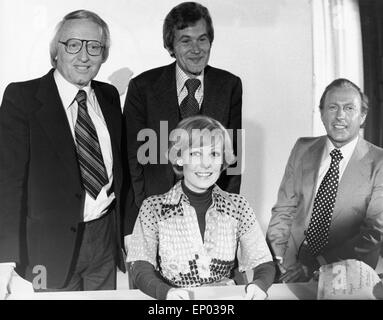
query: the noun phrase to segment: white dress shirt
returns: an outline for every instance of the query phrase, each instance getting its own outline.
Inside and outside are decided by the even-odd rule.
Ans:
[[[89,83],[87,87],[81,88],[87,93],[87,106],[89,115],[96,129],[104,162],[108,177],[109,182],[101,190],[96,199],[94,199],[86,192],[85,199],[83,218],[85,222],[100,218],[107,210],[109,206],[116,197],[113,191],[109,196],[107,193],[113,182],[113,162],[112,149],[110,137],[102,112],[93,89],[91,87]],[[75,137],[75,128],[78,112],[78,105],[75,98],[79,90],[77,87],[65,80],[57,69],[54,72],[54,77],[59,93],[62,102],[66,113],[73,138],[75,143],[77,143]]]
[[[318,191],[320,185],[330,166],[331,162],[331,158],[330,153],[335,147],[329,138],[327,138],[324,150],[322,156],[318,173],[318,177],[315,192],[315,196]],[[339,164],[339,182],[345,170],[354,151],[359,138],[358,135],[356,138],[339,149],[341,152],[343,157]],[[317,256],[317,259],[320,265],[327,264],[322,256]],[[283,265],[283,258],[279,256],[274,257],[281,262],[279,263]]]
[[[325,147],[322,156],[320,167],[319,169],[317,182],[315,192],[315,196],[320,185],[330,166],[331,162],[331,158],[330,153],[335,147],[329,138],[327,138]],[[358,135],[356,138],[339,149],[341,151],[343,158],[339,164],[339,182],[343,174],[352,155],[354,151],[359,138]]]
[[[179,106],[181,103],[187,95],[188,91],[185,85],[185,82],[190,78],[176,63],[176,74],[177,94]],[[197,79],[201,81],[200,85],[197,89],[195,93],[195,97],[199,105],[200,109],[202,104],[203,99],[204,85],[204,71],[198,76],[194,78]]]
[[[106,168],[109,181],[107,185],[104,186],[95,200],[86,193],[83,216],[84,222],[87,222],[101,217],[115,198],[115,195],[113,191],[108,197],[107,192],[110,188],[113,182],[113,175],[112,171],[113,167],[113,160],[110,136],[101,110],[97,100],[93,89],[89,86],[82,88],[87,94],[87,101],[88,113],[94,124],[96,129],[105,166]],[[76,101],[74,100],[79,90],[78,88],[64,79],[57,69],[54,72],[54,77],[59,93],[62,102],[67,116],[74,142],[76,143],[75,134],[75,126],[77,118],[77,114],[78,106]],[[16,262],[6,262],[4,263],[0,263],[0,267],[8,265],[16,268]]]

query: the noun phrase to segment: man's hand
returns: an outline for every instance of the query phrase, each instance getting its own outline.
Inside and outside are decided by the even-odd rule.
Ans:
[[[246,291],[245,300],[264,300],[267,298],[267,294],[260,288],[255,284],[252,283],[247,286]]]
[[[173,288],[169,290],[166,297],[166,300],[190,300],[190,295],[189,291],[184,289],[178,288]]]
[[[287,271],[286,270],[283,265],[283,258],[279,256],[276,256],[275,259],[275,261],[280,273],[283,274]]]
[[[14,266],[9,264],[1,264],[0,262],[0,300],[4,300],[10,292],[9,291],[9,286],[12,275],[13,269],[14,271]]]
[[[317,260],[311,253],[307,244],[303,243],[299,251],[299,254],[298,259],[301,263],[303,265],[307,267],[309,275],[311,276],[315,271],[319,270],[320,266],[318,261]]]
[[[296,263],[288,268],[285,273],[281,275],[279,279],[280,281],[285,283],[292,282],[297,282],[308,281],[309,278],[308,273],[307,267],[306,267],[299,262],[296,262]]]

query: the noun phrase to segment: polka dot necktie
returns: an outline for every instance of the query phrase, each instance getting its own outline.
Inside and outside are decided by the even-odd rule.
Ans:
[[[196,79],[190,79],[186,80],[185,85],[188,91],[188,93],[181,103],[180,108],[181,117],[182,119],[199,114],[199,106],[198,102],[195,97],[195,93],[198,88],[200,85],[200,80]]]
[[[86,102],[86,93],[84,90],[80,90],[75,98],[78,104],[78,114],[75,126],[75,136],[77,144],[77,151],[83,185],[88,194],[94,199],[96,199],[103,186],[108,183],[108,178],[101,151],[96,129],[88,113]]]
[[[323,248],[327,245],[330,226],[337,193],[339,178],[339,164],[343,157],[339,149],[335,149],[330,152],[331,160],[330,167],[327,172],[321,183],[315,198],[314,200],[313,211],[310,221],[306,236],[306,240],[309,248],[313,256],[319,255]]]

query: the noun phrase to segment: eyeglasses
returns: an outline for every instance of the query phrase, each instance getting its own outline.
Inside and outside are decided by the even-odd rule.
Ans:
[[[82,50],[83,44],[85,41],[86,45],[86,49],[87,53],[91,56],[97,56],[101,55],[103,48],[104,48],[99,41],[93,40],[83,40],[74,38],[70,38],[72,39],[69,39],[65,42],[60,41],[58,42],[64,45],[65,45],[65,49],[67,53],[72,54],[76,54]]]

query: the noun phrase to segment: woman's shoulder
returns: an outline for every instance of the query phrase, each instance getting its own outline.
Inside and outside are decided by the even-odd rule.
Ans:
[[[245,206],[243,205],[249,206],[249,203],[244,196],[240,195],[241,194],[231,193],[223,190],[217,185],[215,185],[214,190],[215,193],[217,193],[234,204],[236,206]]]
[[[240,195],[241,194],[232,193],[224,191],[217,186],[214,189],[215,196],[218,201],[216,203],[218,210],[230,216],[240,222],[244,220],[249,219],[255,216],[252,208],[249,203],[244,196]]]
[[[143,201],[142,206],[146,206],[157,207],[157,206],[162,204],[164,201],[166,197],[166,194],[161,194],[157,195],[153,195],[148,197]]]
[[[178,203],[182,194],[181,189],[180,183],[177,183],[176,185],[171,188],[168,192],[162,194],[154,195],[150,196],[144,200],[142,206],[149,206],[155,209],[160,209],[165,205],[173,205]]]

